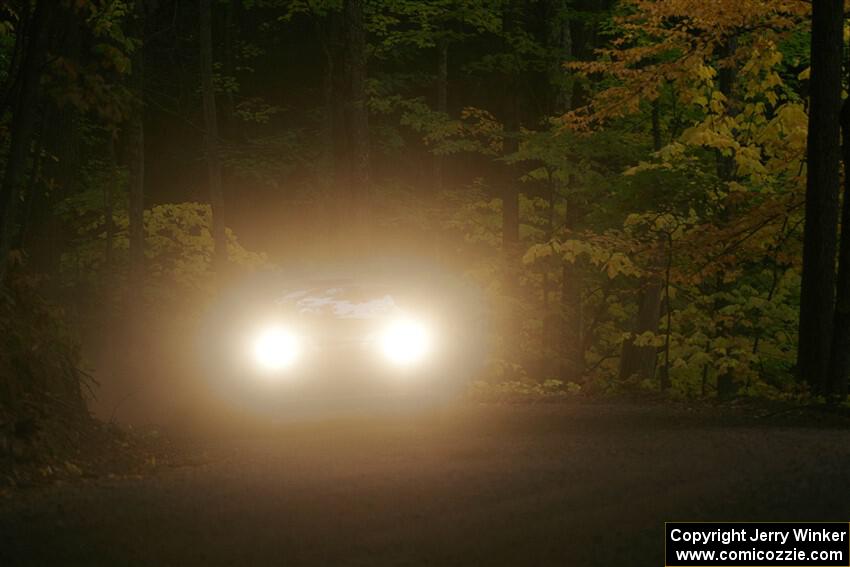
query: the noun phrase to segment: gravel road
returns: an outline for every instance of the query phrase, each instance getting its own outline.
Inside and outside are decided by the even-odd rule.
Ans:
[[[288,565],[456,565],[663,566],[663,521],[745,521],[850,521],[850,428],[838,426],[790,425],[652,405],[594,403],[511,407],[463,407],[435,416],[354,418],[283,426],[254,434],[209,434],[184,440],[183,457],[145,477],[126,479],[104,477],[33,490],[0,500],[0,565]]]

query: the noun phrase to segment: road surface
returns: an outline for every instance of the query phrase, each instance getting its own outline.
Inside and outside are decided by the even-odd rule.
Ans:
[[[737,419],[655,405],[579,403],[513,407],[465,407],[435,416],[356,418],[287,426],[257,434],[208,435],[186,444],[185,458],[137,479],[99,478],[29,491],[0,502],[0,565],[330,565],[456,565],[663,566],[663,521],[749,521],[850,521],[850,429],[841,426],[783,425],[773,420]]]

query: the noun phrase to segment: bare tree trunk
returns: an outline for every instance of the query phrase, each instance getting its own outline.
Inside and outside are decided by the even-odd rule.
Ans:
[[[13,105],[19,91],[22,75],[21,66],[27,52],[28,38],[25,26],[19,32],[14,34],[14,44],[11,51],[11,56],[7,62],[5,71],[7,79],[3,84],[0,84],[0,116],[4,116],[8,109]],[[28,4],[24,4],[18,16],[21,22],[27,21],[30,17]]]
[[[31,263],[34,269],[46,274],[58,274],[64,245],[62,219],[54,213],[57,203],[63,198],[74,194],[78,191],[81,160],[80,152],[81,132],[81,117],[75,109],[59,107],[55,102],[49,101],[45,105],[43,135],[47,155],[52,157],[44,162],[43,173],[48,189],[39,191],[34,208],[34,246],[29,250]]]
[[[329,239],[326,254],[337,255],[351,244],[347,234],[347,227],[350,222],[350,212],[348,204],[351,173],[349,151],[347,115],[349,91],[347,63],[347,37],[344,30],[345,17],[342,11],[329,11],[328,16],[326,54],[326,71],[329,84],[325,85],[329,115],[326,124],[329,128],[329,147],[331,171],[331,195],[324,200]]]
[[[572,104],[572,89],[568,87],[564,65],[572,56],[572,38],[569,15],[571,8],[567,0],[549,0],[546,6],[547,38],[547,45],[552,55],[548,70],[551,92],[550,114],[560,114],[570,109]]]
[[[199,22],[200,26],[200,55],[205,131],[204,142],[208,171],[209,193],[212,211],[211,230],[214,244],[213,265],[217,278],[224,277],[227,265],[227,246],[224,219],[224,202],[222,186],[222,176],[219,152],[219,140],[216,105],[213,78],[212,25],[212,15],[211,0],[200,0]]]
[[[641,289],[637,315],[631,331],[637,336],[647,332],[657,334],[659,327],[662,287],[657,275],[653,274],[644,279]],[[625,380],[635,375],[643,379],[651,379],[655,377],[657,361],[657,347],[652,345],[642,346],[635,346],[633,339],[624,341],[620,363],[619,376],[621,380]],[[651,114],[653,145],[655,151],[660,151],[662,144],[659,102],[654,100]],[[653,263],[660,262],[662,258],[653,258]]]
[[[544,376],[554,376],[560,371],[556,355],[558,351],[557,332],[560,321],[556,311],[551,308],[551,301],[550,297],[553,291],[553,281],[551,277],[549,262],[543,264],[542,279],[542,312],[543,361],[541,366]],[[545,238],[547,242],[551,242],[554,237],[555,231],[556,187],[552,169],[547,167],[547,217]]]
[[[506,262],[511,263],[507,266],[510,281],[515,286],[516,266],[511,265],[518,259],[519,247],[519,199],[518,180],[513,166],[505,165],[502,182],[502,197],[503,201],[502,214],[502,248]],[[517,148],[516,140],[512,139],[505,142],[505,154],[513,153]]]
[[[736,75],[736,71],[731,65],[730,61],[737,48],[737,38],[733,36],[727,39],[720,55],[728,62],[721,68],[718,74],[719,90],[726,98],[730,107],[730,114],[735,103],[733,89]],[[729,398],[736,394],[737,387],[734,377],[734,369],[726,368],[717,373],[717,396],[722,399]],[[735,175],[735,163],[733,157],[724,155],[719,150],[716,154],[716,166],[718,179],[728,182],[733,180]],[[724,273],[719,273],[716,279],[715,296],[715,312],[719,312],[727,303],[719,298],[724,288]],[[725,222],[732,212],[728,206],[724,206],[719,215],[721,220]],[[725,333],[725,330],[721,328],[717,334]]]
[[[110,276],[113,262],[114,242],[114,210],[112,188],[112,183],[117,177],[118,170],[116,157],[114,137],[110,134],[108,145],[108,161],[110,169],[110,183],[105,184],[103,192],[104,204],[105,241],[104,260],[105,265]]]
[[[448,41],[442,38],[437,45],[436,109],[436,110],[444,115],[448,113],[447,104],[448,76]],[[444,156],[440,155],[433,155],[433,190],[438,192],[443,189],[444,181]]]
[[[54,214],[58,200],[76,194],[79,183],[81,160],[82,117],[74,105],[64,105],[46,96],[35,146],[35,162],[41,161],[39,148],[43,146],[47,159],[43,160],[41,174],[45,183],[38,183],[35,174],[37,167],[33,166],[30,183],[32,190],[27,194],[28,215],[30,223],[28,240],[29,265],[36,271],[46,274],[59,274],[61,254],[65,243],[62,237],[63,222],[59,215]],[[80,62],[82,45],[81,30],[83,23],[76,9],[70,5],[63,3],[51,8],[51,29],[48,39],[47,49],[51,56],[59,56],[74,62]],[[48,286],[52,287],[57,280],[48,280]]]
[[[583,286],[580,272],[575,263],[564,262],[562,268],[561,297],[561,316],[562,326],[561,339],[562,351],[560,374],[562,381],[579,383],[582,379],[585,365],[583,312],[582,307],[582,294]],[[575,202],[567,200],[564,227],[567,233],[575,228],[580,216],[579,208]]]
[[[369,212],[370,208],[369,197],[370,167],[369,136],[367,98],[365,87],[367,62],[366,55],[366,34],[363,16],[363,0],[344,0],[344,13],[346,40],[348,91],[346,124],[348,135],[348,158],[350,166],[348,193],[355,237],[354,241],[365,247],[369,240]],[[357,251],[364,249],[358,246]]]
[[[520,223],[519,212],[519,182],[514,166],[504,163],[501,167],[502,219],[502,279],[504,294],[507,299],[503,302],[502,335],[505,347],[504,357],[509,360],[518,361],[520,352],[519,345],[520,331],[522,324],[522,316],[517,299],[520,293],[520,250],[519,227]],[[511,110],[505,138],[503,152],[508,155],[516,151],[518,143],[514,133],[518,128],[515,111]]]
[[[334,75],[335,71],[334,52],[334,32],[333,27],[335,23],[333,14],[326,14],[322,23],[317,18],[316,29],[320,37],[324,60],[322,79],[323,109],[322,138],[322,151],[328,167],[333,168],[334,164],[334,153],[333,149],[334,143]]]
[[[237,14],[240,4],[238,0],[229,0],[225,7],[223,27],[224,34],[223,49],[224,53],[223,70],[228,77],[236,77],[236,70],[235,53],[238,27]],[[223,95],[223,130],[225,139],[231,139],[236,136],[238,123],[235,113],[235,104],[233,93],[229,90]]]
[[[842,147],[844,166],[844,189],[842,213],[839,261],[837,280],[837,293],[834,320],[834,332],[832,340],[831,355],[828,378],[832,391],[838,400],[844,400],[848,393],[848,378],[850,378],[850,98],[844,100],[841,116],[843,143]]]
[[[145,262],[144,195],[145,157],[144,144],[144,82],[145,0],[135,0],[135,18],[136,32],[142,43],[134,54],[132,64],[132,87],[136,100],[136,107],[127,127],[128,144],[129,220],[129,236],[130,288],[137,292],[143,288],[146,275]]]
[[[129,146],[129,256],[132,286],[139,290],[143,285],[146,277],[145,262],[144,194],[145,155],[144,150],[144,130],[142,117],[133,117],[128,129]],[[137,112],[143,112],[140,108]]]
[[[502,224],[503,281],[508,296],[517,296],[519,279],[519,192],[517,174],[514,165],[504,163],[501,168]],[[518,133],[520,126],[518,88],[511,76],[506,76],[504,84],[505,116],[505,132],[502,153],[506,157],[518,150]],[[503,7],[502,24],[504,30],[509,31],[517,27],[517,6],[508,3]],[[506,319],[506,331],[516,332],[518,320],[515,313],[508,313]],[[512,46],[505,40],[503,49],[510,50]]]
[[[660,377],[660,389],[662,392],[667,390],[671,387],[670,368],[670,356],[672,325],[672,309],[670,291],[670,285],[671,271],[673,259],[673,242],[672,233],[668,233],[666,242],[667,254],[665,269],[664,284],[665,325],[664,360]]]
[[[48,22],[48,8],[46,0],[38,0],[29,26],[30,36],[22,65],[21,86],[14,104],[10,130],[9,150],[0,193],[0,286],[5,278],[10,250],[15,237],[15,228],[21,193],[26,174],[31,145],[35,128],[36,114],[39,96],[39,79],[46,47],[46,33]]]
[[[651,379],[655,378],[658,349],[654,345],[638,346],[631,339],[624,342],[619,371],[620,380],[625,380],[633,376],[637,376],[644,379]],[[662,284],[655,275],[645,279],[644,287],[641,291],[635,323],[632,331],[636,336],[648,332],[657,334],[661,309]]]
[[[801,283],[798,368],[799,378],[808,383],[815,392],[828,393],[829,386],[827,382],[834,320],[836,240],[838,215],[838,198],[840,182],[840,136],[841,80],[843,41],[843,0],[812,0],[811,70],[811,86],[807,156],[807,179],[802,278]]]
[[[24,209],[22,216],[19,234],[15,246],[20,249],[28,249],[37,230],[32,225],[36,224],[34,210],[45,192],[41,188],[44,184],[39,182],[43,172],[43,141],[41,137],[43,129],[43,122],[35,138],[35,143],[33,149],[33,161],[25,194]]]
[[[51,190],[56,187],[66,190],[62,164],[66,158],[64,151],[68,147],[60,138],[65,137],[72,138],[74,133],[67,121],[70,112],[60,114],[57,105],[48,103],[44,105],[40,128],[36,135],[38,139],[34,147],[37,163],[33,168],[27,198],[25,224],[22,228],[23,234],[21,247],[28,250],[30,265],[34,271],[46,274],[56,274],[59,264],[59,219],[52,212],[59,191]],[[36,173],[42,179],[38,180],[32,178]],[[39,156],[42,152],[49,159],[43,159]],[[34,168],[40,162],[40,169]]]

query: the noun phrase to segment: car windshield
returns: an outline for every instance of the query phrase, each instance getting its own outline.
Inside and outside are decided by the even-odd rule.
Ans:
[[[367,319],[385,316],[396,310],[396,303],[389,289],[374,287],[366,287],[353,285],[327,285],[309,288],[289,290],[279,299],[278,303],[285,308],[305,315],[326,316],[343,319]]]

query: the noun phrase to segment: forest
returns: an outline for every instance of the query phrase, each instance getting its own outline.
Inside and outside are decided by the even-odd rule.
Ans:
[[[248,274],[299,271],[342,258],[399,255],[435,265],[475,285],[487,302],[489,355],[472,384],[477,395],[497,398],[656,393],[671,399],[758,398],[845,403],[850,365],[850,230],[850,209],[842,163],[850,158],[846,27],[842,1],[553,0],[13,0],[0,7],[1,320],[0,408],[11,424],[24,409],[49,404],[83,411],[99,394],[131,406],[150,391],[192,391],[193,371],[186,343],[216,295]]]
[[[0,0],[0,565],[351,565],[539,566],[692,565],[671,552],[710,544],[755,555],[760,542],[720,542],[723,533],[769,534],[770,553],[795,553],[794,565],[848,565],[850,435],[850,0]],[[833,534],[835,543],[787,540],[813,531]]]

